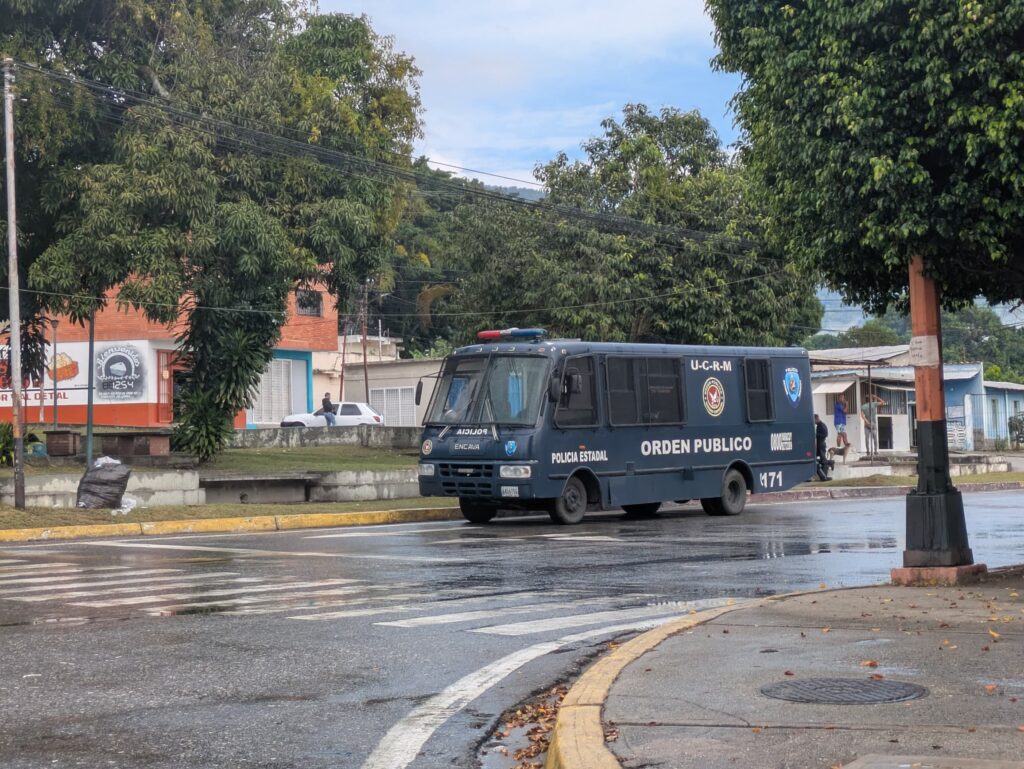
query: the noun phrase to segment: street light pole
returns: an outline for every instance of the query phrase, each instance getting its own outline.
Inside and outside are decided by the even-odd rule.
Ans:
[[[13,111],[14,103],[13,85],[14,81],[13,60],[6,57],[3,62],[4,118],[6,170],[8,255],[8,278],[10,329],[9,359],[12,390],[12,421],[14,448],[15,508],[24,509],[25,500],[23,417],[21,412],[22,400],[21,337],[20,308],[20,283],[18,269],[15,182],[14,127]]]

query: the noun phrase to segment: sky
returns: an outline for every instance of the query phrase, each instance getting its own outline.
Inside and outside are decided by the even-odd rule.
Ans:
[[[713,71],[710,60],[715,53],[712,24],[699,0],[351,0],[320,0],[320,12],[366,14],[378,34],[393,37],[395,49],[414,57],[423,74],[420,79],[425,134],[416,152],[439,162],[532,182],[534,165],[552,160],[559,151],[578,158],[582,141],[601,133],[601,120],[620,116],[623,105],[640,101],[655,110],[665,106],[701,110],[728,145],[738,136],[727,104],[740,82],[737,76]],[[512,185],[510,181],[465,172],[488,183]]]

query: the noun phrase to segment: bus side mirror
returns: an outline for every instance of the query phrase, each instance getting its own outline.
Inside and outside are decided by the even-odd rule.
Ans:
[[[420,405],[422,395],[423,387],[423,383],[421,379],[417,383],[415,391],[415,405]]]
[[[560,378],[556,376],[552,376],[549,382],[548,398],[552,402],[557,402],[560,400],[562,392],[562,386]]]

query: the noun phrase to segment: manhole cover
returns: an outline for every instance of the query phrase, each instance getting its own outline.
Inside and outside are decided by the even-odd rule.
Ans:
[[[772,698],[801,703],[832,704],[870,704],[900,702],[920,698],[928,694],[928,690],[922,686],[897,681],[831,678],[817,678],[813,679],[789,680],[767,685],[761,688],[761,693]]]

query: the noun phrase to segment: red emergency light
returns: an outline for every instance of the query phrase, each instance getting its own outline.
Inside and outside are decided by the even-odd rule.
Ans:
[[[501,330],[484,330],[477,333],[478,339],[485,341],[489,341],[505,339],[523,339],[528,338],[537,339],[546,335],[546,330],[538,328],[530,328],[524,329],[512,328]]]

